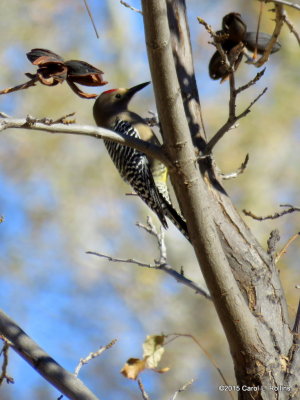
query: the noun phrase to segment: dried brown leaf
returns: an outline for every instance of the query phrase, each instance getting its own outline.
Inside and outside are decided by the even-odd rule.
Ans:
[[[146,368],[146,364],[145,360],[143,360],[136,358],[129,358],[123,367],[121,371],[121,372],[125,378],[135,380],[142,371]]]

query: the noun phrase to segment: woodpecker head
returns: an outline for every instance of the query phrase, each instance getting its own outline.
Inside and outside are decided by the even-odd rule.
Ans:
[[[128,105],[133,96],[139,91],[145,87],[150,84],[150,82],[146,82],[135,86],[128,89],[123,88],[113,89],[103,92],[96,100],[93,108],[94,118],[98,126],[106,126],[108,121],[113,118],[119,114],[128,110]]]

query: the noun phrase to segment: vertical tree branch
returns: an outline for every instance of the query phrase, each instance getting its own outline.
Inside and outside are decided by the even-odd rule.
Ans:
[[[157,106],[160,119],[165,136],[165,145],[170,159],[175,160],[173,171],[171,171],[175,190],[187,221],[189,232],[208,287],[210,291],[230,344],[231,350],[238,358],[243,357],[242,350],[248,347],[259,346],[255,330],[256,326],[255,320],[249,311],[233,276],[219,240],[213,219],[209,196],[203,179],[200,174],[186,117],[175,67],[172,51],[165,0],[153,2],[142,0],[147,47]]]
[[[200,101],[195,76],[192,51],[190,39],[190,32],[186,14],[186,7],[185,0],[167,0],[167,7],[168,17],[171,35],[172,47],[176,70],[179,81],[183,103],[194,145],[201,150],[204,150],[206,140],[204,131],[201,132],[199,121],[203,124],[201,110]]]
[[[147,49],[159,117],[164,134],[164,146],[169,159],[173,161],[173,167],[169,171],[180,206],[186,219],[190,236],[205,279],[227,337],[234,363],[238,384],[252,386],[282,385],[285,378],[285,372],[281,367],[284,357],[288,356],[292,343],[292,336],[289,329],[285,302],[278,274],[270,258],[257,242],[248,228],[238,214],[224,190],[216,181],[212,183],[201,176],[195,154],[181,93],[176,64],[173,57],[171,36],[168,21],[167,0],[158,0],[154,2],[142,0]],[[258,391],[257,399],[274,398],[274,393]],[[242,399],[252,399],[252,393],[240,393]],[[183,26],[178,26],[176,31],[181,32]]]

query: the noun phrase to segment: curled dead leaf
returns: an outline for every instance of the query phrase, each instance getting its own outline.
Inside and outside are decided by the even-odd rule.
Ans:
[[[163,346],[164,340],[164,336],[160,335],[150,335],[148,336],[147,336],[146,340],[143,345],[143,356],[146,361],[147,361],[147,368],[153,368],[153,369],[157,367],[160,361],[165,350]]]
[[[163,373],[167,372],[171,368],[167,367],[157,369],[159,363],[165,350],[163,346],[165,337],[162,335],[148,335],[143,345],[143,359],[134,358],[130,358],[126,363],[122,369],[121,372],[126,378],[131,379],[136,379],[141,372],[147,369],[150,369],[158,373]]]
[[[141,372],[146,368],[146,364],[145,360],[143,360],[136,358],[129,358],[123,367],[121,371],[121,372],[126,378],[135,380],[139,374]]]

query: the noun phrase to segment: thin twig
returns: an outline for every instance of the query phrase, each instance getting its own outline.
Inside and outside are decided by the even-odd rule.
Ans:
[[[81,368],[90,361],[95,358],[100,356],[103,352],[109,349],[116,343],[117,339],[113,339],[110,343],[104,346],[100,347],[97,351],[89,353],[89,354],[87,357],[83,358],[80,359],[80,361],[75,370],[74,374],[77,378]]]
[[[203,19],[199,17],[197,17],[198,22],[205,27],[205,28],[212,38],[213,39],[213,43],[210,43],[214,45],[220,54],[222,58],[222,59],[227,66],[228,70],[230,69],[230,64],[228,60],[227,56],[221,44],[224,35],[217,34],[207,22]]]
[[[150,398],[146,391],[145,390],[144,386],[140,378],[137,379],[137,380],[139,388],[141,392],[143,400],[150,400]]]
[[[300,232],[299,232],[295,234],[287,241],[287,242],[279,253],[276,257],[275,259],[275,263],[277,263],[280,259],[287,251],[288,247],[290,246],[292,242],[300,236]]]
[[[220,173],[220,175],[223,180],[227,180],[235,178],[244,172],[247,166],[249,159],[249,154],[247,154],[244,161],[243,162],[237,170],[233,172],[226,174]]]
[[[24,83],[13,87],[7,88],[4,89],[0,91],[0,95],[5,94],[6,94],[20,90],[30,88],[28,87],[34,86],[38,82],[38,78],[39,77],[35,76],[27,82]]]
[[[233,72],[229,74],[229,85],[230,89],[229,108],[229,114],[228,118],[226,122],[209,141],[206,146],[204,155],[210,154],[215,145],[219,142],[224,135],[235,125],[238,120],[244,117],[249,113],[251,108],[267,90],[266,88],[253,100],[245,110],[238,115],[236,115],[236,99],[238,94],[253,85],[264,75],[265,69],[256,74],[256,76],[245,85],[240,87],[237,90],[235,87],[235,78]]]
[[[300,45],[300,35],[299,33],[295,28],[293,24],[289,19],[286,14],[286,12],[284,16],[284,21],[285,23],[288,27],[291,33],[293,33],[299,45]]]
[[[255,77],[246,84],[242,86],[235,90],[235,95],[237,95],[241,92],[247,89],[253,85],[264,75],[266,68],[263,69],[263,70],[257,73]]]
[[[226,386],[230,386],[229,385],[226,379],[221,370],[211,355],[201,344],[197,338],[190,334],[172,333],[174,334],[169,334],[165,336],[166,338],[170,337],[170,338],[169,342],[165,342],[165,346],[166,345],[172,341],[175,340],[179,337],[186,337],[193,340],[209,360],[219,374],[222,380]],[[229,390],[228,393],[232,399],[234,399],[233,395]]]
[[[171,400],[175,400],[178,394],[184,391],[185,391],[194,383],[195,379],[191,379],[191,380],[182,385],[174,394],[170,399]]]
[[[194,290],[196,294],[200,294],[211,301],[211,297],[208,292],[199,285],[184,276],[183,272],[178,272],[171,266],[166,262],[167,258],[167,252],[164,240],[164,234],[161,228],[159,233],[149,217],[148,216],[146,225],[139,223],[135,224],[139,227],[143,229],[148,233],[155,237],[157,241],[160,255],[159,260],[154,260],[153,264],[143,262],[132,258],[126,259],[119,258],[113,257],[107,255],[92,251],[87,251],[86,254],[89,254],[104,258],[112,262],[118,262],[136,265],[140,267],[164,271],[166,273],[174,278],[177,282],[182,284]]]
[[[240,119],[244,117],[249,113],[252,106],[264,95],[268,88],[266,88],[255,98],[243,112],[236,116],[236,99],[238,94],[247,89],[254,84],[264,75],[265,69],[256,74],[256,76],[245,85],[242,86],[237,89],[235,87],[235,83],[234,72],[229,75],[230,90],[229,109],[229,114],[228,119],[224,125],[220,128],[207,144],[204,155],[209,155],[214,147],[219,141],[231,128],[235,126],[236,122]]]
[[[206,128],[205,127],[204,118],[202,110],[202,104],[201,97],[199,94],[199,103],[200,119],[201,125],[203,132],[204,137],[207,138]]]
[[[99,257],[104,258],[111,262],[123,263],[132,264],[142,267],[153,269],[160,269],[160,266],[158,266],[155,264],[148,264],[132,258],[125,259],[113,257],[107,255],[92,251],[87,251],[86,254],[94,255]]]
[[[295,336],[294,337],[294,343],[295,343],[299,344],[300,340],[300,300],[299,302],[296,315],[295,321],[292,332],[293,332]]]
[[[99,39],[99,35],[93,18],[92,14],[89,7],[87,3],[87,0],[83,0],[87,11],[90,19],[92,23],[97,39]]]
[[[104,254],[99,253],[92,251],[87,251],[86,255],[87,254],[91,254],[100,257],[105,258],[112,262],[122,262],[122,263],[138,265],[140,267],[154,269],[163,271],[174,278],[177,282],[182,284],[194,290],[198,294],[200,294],[206,298],[206,299],[211,300],[210,294],[204,289],[191,280],[184,276],[183,272],[178,272],[173,268],[166,262],[167,258],[167,251],[166,246],[164,240],[164,234],[162,230],[158,233],[150,218],[151,217],[147,217],[147,225],[139,223],[136,224],[138,227],[143,229],[151,235],[155,237],[157,241],[160,254],[159,260],[154,260],[154,264],[148,264],[141,261],[136,260],[132,258],[125,259],[108,256]]]
[[[260,10],[257,24],[256,37],[255,44],[255,48],[253,54],[252,60],[255,60],[257,58],[257,54],[258,40],[260,28],[262,14],[263,8],[263,3],[261,3],[260,6]]]
[[[234,121],[236,117],[236,99],[237,95],[235,87],[235,77],[234,73],[231,73],[229,76],[229,87],[230,91],[229,106],[229,118],[228,118],[230,121]]]
[[[254,214],[250,211],[248,211],[244,209],[243,212],[245,215],[250,217],[256,220],[261,221],[267,220],[270,219],[276,219],[288,214],[295,212],[299,212],[300,210],[300,208],[292,206],[293,205],[280,205],[280,207],[290,207],[286,210],[281,211],[283,212],[277,212],[273,214],[265,216],[258,216]]]
[[[205,149],[205,155],[210,154],[213,148],[238,120],[246,116],[250,112],[252,107],[266,92],[268,88],[264,88],[262,92],[253,100],[245,110],[238,115],[233,115],[233,112],[235,112],[235,108],[236,90],[231,90],[232,95],[229,102],[229,116],[226,122],[209,141]],[[232,82],[232,78],[233,74],[232,73],[230,81]]]
[[[160,257],[158,261],[155,260],[155,263],[161,265],[166,263],[167,255],[167,251],[164,239],[164,232],[161,226],[160,231],[161,232],[158,232],[150,217],[148,215],[147,220],[147,224],[145,225],[138,222],[138,223],[135,224],[140,228],[144,229],[148,233],[156,238],[160,254]]]
[[[259,0],[264,2],[266,3],[270,3],[270,2],[274,3],[288,6],[294,8],[298,10],[300,10],[300,5],[286,0]]]
[[[225,66],[229,73],[233,73],[234,71],[233,66],[234,62],[230,63],[226,54],[221,44],[221,38],[225,36],[224,35],[220,35],[216,33],[208,23],[203,19],[199,17],[197,17],[199,23],[204,26],[208,33],[209,33],[213,40],[212,44],[215,46],[220,55]]]
[[[8,357],[9,349],[11,344],[8,339],[6,339],[3,335],[1,338],[4,342],[4,344],[0,353],[0,356],[3,355],[3,361],[1,369],[0,380],[0,387],[4,380],[7,382],[5,383],[14,383],[14,379],[7,374],[8,363],[9,359]]]
[[[212,299],[209,293],[199,285],[197,284],[193,281],[187,278],[182,274],[184,273],[179,273],[173,268],[168,264],[162,264],[159,269],[165,272],[174,278],[177,282],[182,284],[190,288],[195,291],[196,294],[199,294],[203,296],[208,300],[212,300]]]
[[[86,254],[89,254],[104,258],[112,262],[116,262],[132,264],[136,265],[140,267],[158,270],[162,270],[174,278],[177,282],[182,284],[194,290],[196,294],[200,294],[211,301],[211,297],[207,291],[194,282],[187,278],[182,274],[178,272],[168,264],[161,264],[163,265],[155,264],[148,264],[131,258],[127,259],[118,258],[112,257],[107,255],[92,251],[87,251]]]
[[[124,6],[130,9],[135,12],[140,13],[138,14],[142,14],[144,13],[140,10],[131,6],[131,5],[122,0],[120,0],[120,3]]]
[[[249,105],[245,110],[236,117],[237,119],[237,120],[247,115],[250,111],[250,110],[255,103],[265,94],[268,89],[266,86],[262,91],[262,92],[258,94],[258,95]]]
[[[285,19],[285,11],[283,5],[278,3],[277,5],[275,1],[274,0],[275,6],[275,11],[276,15],[275,20],[275,27],[272,35],[267,45],[263,54],[254,64],[256,67],[260,67],[265,63],[267,62],[274,46],[278,38]]]

